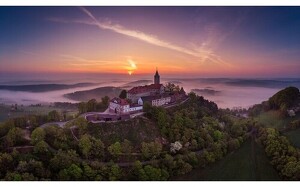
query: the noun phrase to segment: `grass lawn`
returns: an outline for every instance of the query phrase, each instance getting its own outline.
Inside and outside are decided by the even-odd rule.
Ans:
[[[283,134],[290,140],[290,141],[294,146],[300,148],[300,128],[296,130],[289,131]]]
[[[272,110],[272,111],[265,112],[254,118],[259,122],[259,123],[266,127],[270,127],[275,128],[279,130],[284,129],[286,125],[290,123],[292,121],[296,119],[300,119],[300,113],[299,113],[294,117],[288,117],[284,118],[281,116],[280,115],[278,111],[276,111]]]
[[[204,168],[195,169],[189,173],[185,175],[177,177],[173,180],[190,180],[219,181],[246,181],[275,180],[280,180],[280,179],[275,169],[272,167],[267,158],[262,147],[261,147],[252,140],[247,140],[238,150],[233,153],[231,153],[221,160],[211,165]]]

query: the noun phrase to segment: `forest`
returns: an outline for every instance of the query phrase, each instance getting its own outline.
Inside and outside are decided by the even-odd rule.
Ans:
[[[10,119],[0,124],[0,135],[1,139],[0,150],[0,179],[5,180],[103,180],[147,180],[171,180],[175,177],[187,174],[197,168],[202,168],[205,172],[205,168],[221,160],[227,155],[239,149],[244,142],[251,138],[264,147],[265,151],[270,162],[283,180],[299,180],[300,174],[299,149],[291,145],[288,140],[275,129],[262,126],[253,117],[241,117],[229,109],[219,109],[215,103],[191,92],[187,102],[170,108],[154,107],[147,103],[143,104],[145,115],[126,121],[92,124],[79,115],[87,111],[102,110],[107,106],[109,98],[105,97],[99,102],[94,99],[87,102],[83,102],[78,105],[78,116],[68,121],[64,127],[42,124],[63,120],[63,114],[54,110],[45,115],[32,115]]]

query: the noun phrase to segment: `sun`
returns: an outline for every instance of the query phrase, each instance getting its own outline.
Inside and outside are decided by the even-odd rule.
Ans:
[[[129,75],[132,75],[137,68],[136,62],[132,61],[134,60],[128,59],[127,62],[128,62],[128,66],[126,66],[126,69]]]

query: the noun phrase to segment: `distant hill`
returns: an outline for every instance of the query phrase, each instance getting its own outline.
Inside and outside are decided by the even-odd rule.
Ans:
[[[136,81],[130,82],[123,85],[121,87],[125,89],[131,89],[132,87],[141,86],[153,83],[153,81],[151,80],[138,80]]]
[[[216,95],[221,93],[221,91],[219,91],[211,89],[206,88],[204,89],[192,89],[191,91],[201,95]]]
[[[122,89],[117,87],[100,87],[98,88],[89,90],[81,91],[77,91],[73,93],[70,93],[63,95],[67,98],[78,101],[87,101],[91,99],[101,100],[101,98],[105,96],[109,96],[110,98],[117,97],[118,97]]]
[[[43,92],[59,90],[74,88],[79,87],[84,87],[96,85],[95,83],[79,83],[75,84],[44,84],[26,85],[0,85],[0,90],[18,91],[37,92]]]
[[[295,105],[298,103],[300,96],[299,89],[295,87],[288,87],[278,92],[274,95],[268,100],[268,103],[271,109],[286,109]]]
[[[265,112],[272,110],[277,111],[286,112],[286,110],[292,107],[299,106],[300,102],[300,93],[298,88],[294,87],[288,87],[282,90],[281,90],[275,94],[266,101],[262,102],[261,104],[257,104],[250,108],[249,109],[249,114],[252,116],[256,116]]]

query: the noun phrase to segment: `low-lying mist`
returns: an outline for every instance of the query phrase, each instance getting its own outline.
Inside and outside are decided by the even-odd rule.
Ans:
[[[207,99],[216,102],[220,108],[225,108],[242,107],[246,108],[266,100],[278,91],[289,86],[294,86],[300,88],[300,79],[269,79],[265,80],[251,79],[238,79],[216,78],[183,79],[168,78],[166,79],[162,79],[162,83],[172,82],[183,87],[188,94],[191,90],[197,94],[202,96]],[[126,89],[130,89],[132,87],[152,83],[152,77],[144,78],[133,76],[127,79],[117,77],[96,80],[93,78],[89,79],[87,78],[83,81],[93,83],[98,83],[92,86],[79,87],[53,91],[31,93],[33,92],[16,91],[0,90],[0,103],[11,104],[21,104],[25,105],[36,104],[44,104],[56,102],[73,102],[71,103],[79,102],[67,98],[63,95],[70,93],[98,88],[108,86],[118,87]],[[55,82],[51,81],[51,83],[60,84],[64,84],[67,82],[59,81]],[[16,85],[15,82],[8,83],[7,81],[5,85]],[[83,80],[73,80],[72,83],[79,83]],[[22,85],[22,82],[18,81],[18,85]],[[30,81],[26,81],[26,85],[30,83]]]

